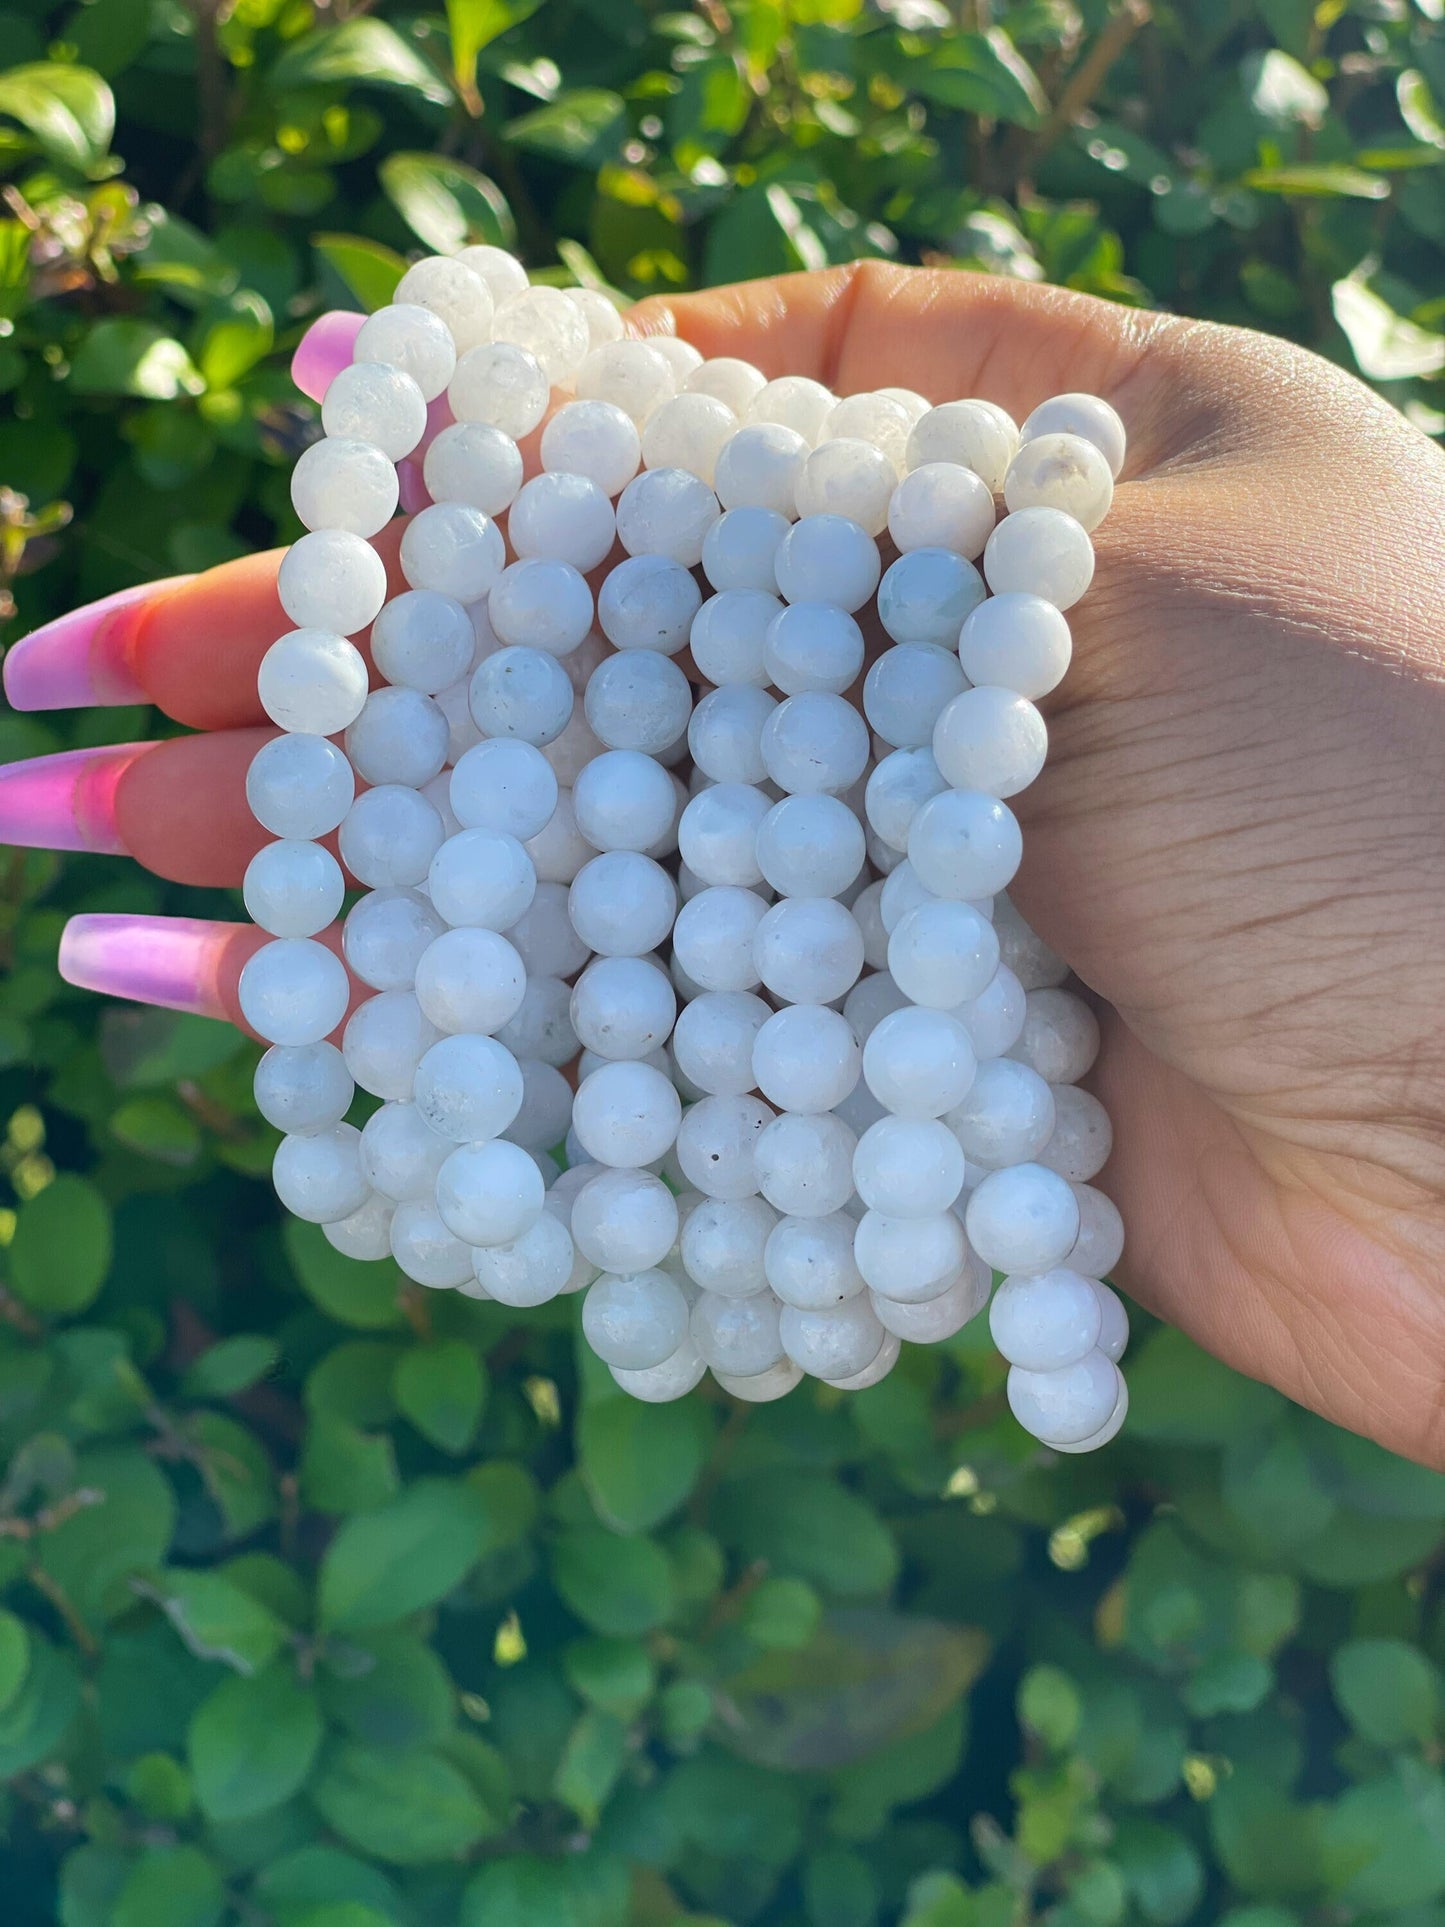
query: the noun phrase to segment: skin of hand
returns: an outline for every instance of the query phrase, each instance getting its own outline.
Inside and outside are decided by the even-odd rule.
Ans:
[[[1022,416],[1052,392],[1086,389],[1111,400],[1129,428],[1129,457],[1097,544],[1095,584],[1072,612],[1074,665],[1045,708],[1052,742],[1045,774],[1014,803],[1025,832],[1025,861],[1010,895],[1041,935],[1067,958],[1099,1002],[1105,1044],[1090,1082],[1114,1118],[1116,1150],[1100,1181],[1122,1208],[1129,1238],[1117,1279],[1129,1293],[1238,1369],[1405,1455],[1445,1468],[1445,812],[1445,455],[1386,404],[1338,368],[1289,344],[1237,329],[1125,309],[1057,289],[960,273],[862,264],[638,306],[630,325],[851,392],[902,383],[937,401],[979,394]],[[139,602],[116,618],[126,676],[173,717],[208,733],[122,754],[104,770],[104,831],[94,839],[181,881],[234,885],[263,836],[246,811],[243,774],[266,729],[254,691],[259,656],[283,629],[272,554],[239,561]],[[236,1016],[235,980],[261,933],[218,925],[192,966],[207,975],[206,1005]],[[379,544],[395,577],[395,528]]]

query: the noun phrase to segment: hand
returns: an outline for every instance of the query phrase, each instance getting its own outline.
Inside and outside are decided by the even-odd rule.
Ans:
[[[1105,1044],[1093,1083],[1114,1117],[1117,1151],[1102,1180],[1123,1210],[1130,1238],[1119,1280],[1138,1298],[1234,1365],[1396,1450],[1445,1466],[1445,1036],[1437,1020],[1445,939],[1445,798],[1434,780],[1445,700],[1439,639],[1445,458],[1382,402],[1335,368],[1286,344],[1227,328],[1150,315],[1027,284],[865,265],[639,307],[634,324],[852,391],[900,382],[938,399],[981,393],[1020,415],[1058,388],[1094,389],[1115,403],[1130,429],[1130,458],[1099,543],[1096,584],[1072,614],[1075,664],[1048,710],[1053,744],[1047,772],[1019,803],[1027,855],[1011,895],[1104,1003]],[[147,595],[103,621],[86,662],[124,668],[121,701],[147,697],[211,735],[104,756],[76,787],[77,808],[27,835],[16,821],[0,776],[0,823],[12,841],[90,840],[186,881],[233,884],[260,837],[244,806],[243,773],[260,735],[254,668],[283,622],[274,592],[275,557],[259,557]],[[259,938],[242,926],[184,926],[157,975],[116,974],[114,937],[86,918],[65,952],[69,974],[96,987],[174,1003],[202,976],[188,1006],[235,1014],[234,977]],[[29,707],[48,645],[42,632],[6,663],[12,700]]]

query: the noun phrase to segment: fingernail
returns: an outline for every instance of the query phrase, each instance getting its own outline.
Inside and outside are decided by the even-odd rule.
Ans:
[[[320,402],[337,372],[352,361],[355,340],[367,316],[345,311],[328,311],[310,325],[294,352],[291,367],[292,378],[296,386],[312,400]]]
[[[71,918],[62,933],[58,964],[61,977],[73,986],[109,996],[194,1014],[223,1018],[228,1014],[220,992],[221,965],[228,946],[250,926],[188,918],[165,918],[134,914],[85,913]]]
[[[0,766],[0,843],[14,847],[122,855],[128,852],[117,827],[117,789],[123,776],[136,760],[157,745],[144,743],[67,751]]]
[[[192,578],[184,574],[122,590],[51,621],[15,643],[3,659],[4,691],[13,710],[32,711],[94,706],[116,706],[149,701],[148,694],[135,679],[129,664],[138,621],[149,604]]]

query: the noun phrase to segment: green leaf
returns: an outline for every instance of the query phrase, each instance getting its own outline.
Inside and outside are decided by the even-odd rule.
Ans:
[[[603,1396],[584,1404],[576,1429],[579,1466],[599,1516],[618,1531],[647,1531],[674,1512],[690,1496],[711,1446],[714,1426],[709,1410],[691,1399],[657,1406],[627,1397]]]
[[[292,1927],[292,1917],[299,1909],[324,1903],[339,1904],[350,1902],[374,1909],[389,1921],[395,1918],[398,1898],[390,1879],[377,1868],[332,1845],[306,1845],[273,1860],[258,1872],[255,1885],[256,1899],[276,1914],[283,1927]]]
[[[1445,1894],[1445,1785],[1434,1771],[1404,1760],[1395,1774],[1351,1787],[1324,1816],[1321,1827],[1324,1878],[1345,1906],[1370,1912],[1418,1907]]]
[[[604,88],[582,88],[564,92],[558,98],[507,123],[504,132],[508,141],[522,149],[578,166],[597,167],[612,157],[625,126],[626,107],[620,95]]]
[[[199,1804],[210,1819],[219,1822],[247,1819],[287,1801],[307,1780],[324,1734],[314,1689],[298,1681],[290,1660],[281,1660],[254,1678],[233,1678],[222,1682],[197,1710],[189,1729],[188,1755]]]
[[[202,319],[195,350],[195,359],[207,386],[217,390],[231,387],[269,352],[274,339],[274,324],[270,308],[260,295],[249,289],[239,290]]]
[[[70,367],[70,387],[80,394],[136,396],[159,401],[173,401],[184,394],[197,395],[206,385],[181,344],[154,323],[136,318],[109,317],[96,322],[85,337]]]
[[[0,1780],[8,1780],[40,1764],[52,1754],[65,1735],[81,1706],[81,1685],[72,1661],[37,1634],[31,1633],[30,1662],[20,1688],[0,1710]]]
[[[1419,69],[1405,69],[1396,78],[1396,96],[1402,119],[1415,139],[1430,147],[1445,148],[1445,125],[1428,80]]]
[[[307,1503],[317,1510],[344,1513],[368,1511],[382,1505],[396,1493],[399,1481],[392,1438],[388,1432],[369,1433],[330,1413],[315,1413],[306,1431],[300,1473],[302,1491]]]
[[[35,1311],[60,1318],[82,1311],[99,1293],[110,1267],[112,1255],[112,1225],[110,1208],[98,1190],[84,1178],[62,1174],[21,1207],[8,1253],[10,1282],[17,1296]]]
[[[621,1538],[600,1527],[581,1526],[561,1535],[552,1552],[553,1581],[567,1606],[584,1622],[605,1635],[628,1636],[643,1633],[666,1622],[674,1605],[671,1569],[665,1553],[653,1542],[643,1538]]]
[[[400,1329],[406,1322],[397,1297],[405,1281],[392,1260],[365,1262],[345,1258],[326,1241],[319,1226],[305,1223],[286,1214],[281,1239],[300,1284],[312,1301],[337,1322],[362,1330]]]
[[[461,1340],[438,1340],[406,1351],[397,1363],[394,1382],[396,1406],[428,1440],[453,1455],[464,1451],[476,1431],[487,1392],[486,1370],[474,1348]]]
[[[1230,1370],[1171,1326],[1155,1332],[1132,1363],[1130,1377],[1130,1410],[1125,1429],[1132,1436],[1184,1444],[1225,1444],[1264,1423],[1280,1408],[1278,1395]]]
[[[631,1927],[635,1918],[639,1927],[643,1917],[630,1910],[628,1871],[624,1863],[594,1851],[558,1859],[542,1859],[526,1853],[509,1854],[480,1870],[469,1883],[462,1898],[459,1927]],[[670,1912],[657,1917],[679,1927],[720,1927],[720,1923]]]
[[[380,19],[362,16],[317,28],[290,43],[271,67],[266,84],[273,94],[301,88],[320,87],[344,89],[358,84],[400,88],[436,105],[446,105],[452,98],[450,88],[396,30]]]
[[[274,1339],[260,1334],[237,1334],[213,1344],[186,1369],[181,1386],[187,1396],[195,1398],[221,1398],[233,1396],[251,1387],[276,1365],[279,1350]]]
[[[442,1598],[457,1585],[481,1555],[489,1522],[484,1501],[466,1484],[421,1479],[376,1511],[354,1515],[341,1526],[322,1560],[319,1585],[319,1610],[322,1625],[339,1631],[390,1624]]]
[[[7,1707],[14,1699],[25,1679],[30,1661],[30,1644],[28,1631],[23,1621],[10,1611],[0,1608],[0,1709]]]
[[[59,1871],[58,1914],[59,1927],[110,1927],[115,1902],[130,1871],[130,1858],[117,1848],[86,1844],[66,1854]]]
[[[585,1828],[594,1828],[624,1766],[629,1748],[625,1722],[614,1714],[593,1707],[581,1716],[570,1733],[554,1776],[553,1791],[556,1798],[575,1812]]]
[[[506,199],[491,178],[462,163],[429,154],[403,151],[387,155],[378,169],[381,186],[394,207],[418,238],[438,253],[451,254],[467,244],[480,243],[510,247],[515,245],[515,224]]]
[[[201,1659],[216,1660],[247,1677],[262,1671],[278,1651],[287,1635],[284,1623],[255,1597],[211,1571],[173,1569],[158,1576],[153,1593],[190,1650]]]
[[[1245,1713],[1259,1705],[1274,1683],[1274,1670],[1267,1660],[1256,1654],[1245,1652],[1222,1652],[1209,1656],[1191,1677],[1184,1693],[1185,1704],[1197,1717],[1206,1718],[1223,1713]]]
[[[403,257],[379,243],[360,237],[325,233],[312,235],[313,249],[333,270],[366,311],[371,312],[389,303],[406,268]]]
[[[47,62],[16,66],[0,74],[0,113],[22,122],[50,161],[86,172],[92,169],[105,157],[114,130],[115,108],[112,92],[100,75],[87,68]]]
[[[1072,1744],[1078,1732],[1082,1715],[1082,1706],[1077,1688],[1067,1674],[1053,1665],[1041,1664],[1031,1668],[1020,1682],[1017,1697],[1018,1716],[1023,1726],[1038,1736],[1052,1752],[1061,1753]]]
[[[1033,70],[1001,29],[993,28],[985,32],[951,33],[907,70],[907,81],[927,98],[943,105],[1028,127],[1038,127],[1049,103]]]
[[[1357,272],[1333,284],[1332,305],[1336,321],[1347,338],[1360,371],[1374,381],[1391,381],[1438,374],[1445,369],[1445,334],[1423,328],[1393,310],[1385,300],[1366,285]]]
[[[1263,118],[1279,126],[1301,123],[1307,126],[1318,126],[1329,109],[1329,92],[1302,64],[1280,48],[1271,49],[1246,56],[1241,69],[1243,87],[1251,109]]]
[[[841,1598],[882,1592],[893,1582],[898,1566],[898,1551],[883,1522],[866,1502],[834,1481],[812,1473],[769,1469],[729,1483],[716,1496],[713,1525],[748,1561],[762,1560],[772,1571],[796,1575]]]
[[[459,91],[473,115],[480,112],[481,104],[476,85],[477,60],[481,52],[502,34],[537,11],[542,0],[446,0],[446,14],[452,47],[453,71]]]
[[[792,1651],[806,1647],[817,1632],[822,1616],[822,1603],[812,1587],[802,1580],[784,1577],[763,1578],[747,1597],[740,1622],[749,1637],[765,1648]]]
[[[1307,197],[1339,197],[1382,201],[1390,195],[1390,183],[1382,177],[1343,163],[1301,164],[1253,167],[1240,178],[1243,186],[1265,192]]]
[[[633,1719],[649,1701],[656,1687],[656,1669],[646,1644],[639,1639],[593,1637],[572,1642],[563,1653],[563,1667],[570,1685],[584,1700],[623,1719]]]
[[[451,1728],[455,1712],[455,1689],[443,1663],[424,1642],[411,1633],[386,1630],[333,1647],[334,1666],[320,1674],[322,1700],[330,1720],[345,1727],[353,1737],[374,1746],[411,1747],[431,1745],[443,1739]]]
[[[400,1752],[344,1742],[328,1755],[310,1794],[320,1812],[333,1831],[367,1855],[396,1865],[418,1865],[455,1859],[497,1827],[503,1816],[487,1811],[472,1784],[450,1763],[432,1751]]]
[[[83,1506],[36,1542],[39,1563],[85,1621],[93,1623],[122,1615],[135,1605],[134,1575],[163,1565],[176,1524],[176,1500],[169,1482],[142,1450],[118,1445],[81,1454],[76,1467],[77,1490],[94,1495],[94,1502]]]
[[[205,1142],[195,1116],[170,1097],[159,1093],[145,1093],[125,1100],[109,1118],[111,1134],[125,1147],[158,1162],[184,1168],[194,1164],[201,1154]]]
[[[1355,1731],[1378,1746],[1394,1748],[1427,1742],[1435,1726],[1440,1708],[1440,1681],[1435,1669],[1419,1650],[1395,1639],[1355,1639],[1343,1645],[1330,1656],[1330,1679],[1335,1698]]]
[[[219,1020],[162,1010],[116,1006],[102,1012],[99,1034],[101,1055],[112,1080],[123,1089],[168,1088],[183,1079],[197,1079],[237,1056],[245,1042],[232,1025]]]
[[[220,1873],[214,1862],[194,1846],[178,1845],[149,1847],[136,1862],[117,1899],[111,1918],[111,1927],[155,1927],[162,1921],[166,1927],[216,1927],[225,1909],[225,1891]]]

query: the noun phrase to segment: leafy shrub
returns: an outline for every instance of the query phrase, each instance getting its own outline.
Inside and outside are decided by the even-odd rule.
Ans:
[[[998,1927],[1043,1916],[1060,1926],[1438,1922],[1445,1884],[1438,1550],[1445,1535],[1445,1482],[1302,1414],[1159,1329],[1137,1346],[1128,1433],[1098,1461],[1050,1461],[1008,1421],[985,1335],[971,1330],[857,1398],[813,1388],[769,1409],[632,1405],[575,1345],[570,1304],[513,1317],[337,1258],[313,1230],[280,1222],[264,1179],[273,1141],[249,1104],[252,1048],[219,1025],[75,996],[53,970],[60,924],[78,908],[234,913],[109,861],[8,852],[0,876],[0,1271],[0,1732],[6,1923],[98,1927],[657,1927],[687,1919],[797,1927]],[[515,238],[535,265],[635,294],[869,254],[970,264],[1280,330],[1355,365],[1430,429],[1440,426],[1445,62],[1436,0],[1154,0],[961,0],[962,25],[936,0],[709,0],[669,14],[635,0],[452,0],[444,16],[295,0],[96,0],[76,8],[17,0],[0,17],[0,483],[0,586],[25,627],[93,595],[291,537],[286,469],[313,422],[286,379],[287,353],[320,307],[384,302],[410,249]],[[149,715],[0,720],[4,757],[142,734]]]

